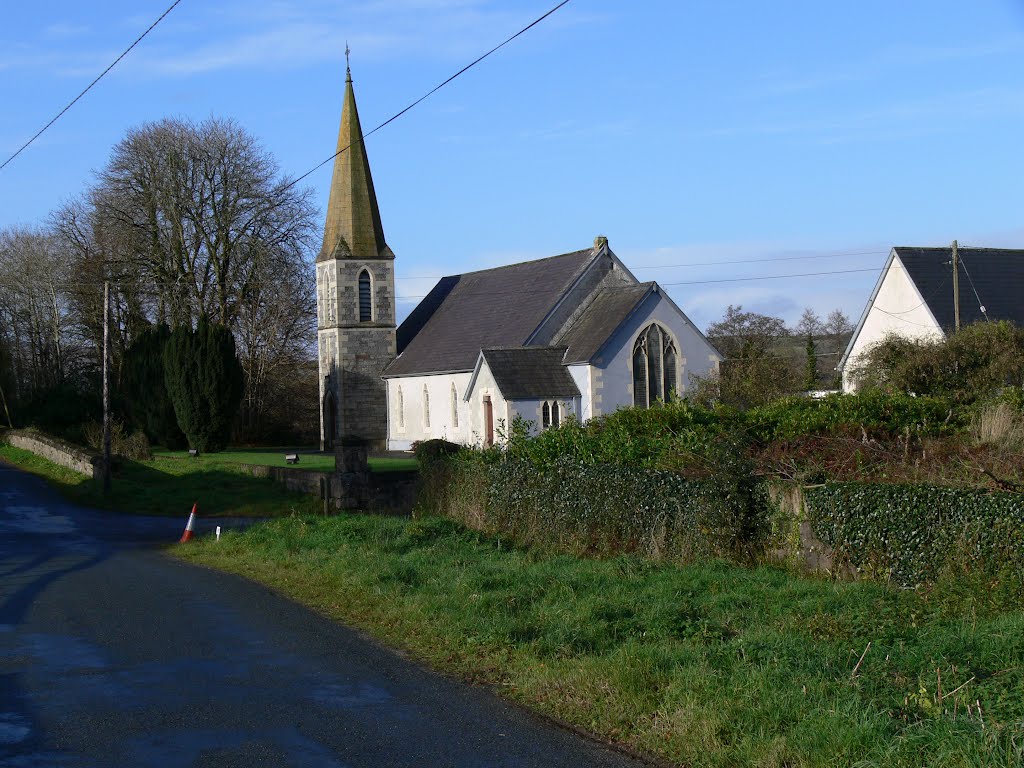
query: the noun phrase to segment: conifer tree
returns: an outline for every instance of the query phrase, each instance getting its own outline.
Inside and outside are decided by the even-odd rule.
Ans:
[[[164,350],[172,332],[165,323],[144,329],[125,353],[124,368],[124,383],[130,411],[137,427],[142,429],[152,442],[170,448],[182,448],[186,438],[178,424],[174,408],[165,383]]]
[[[164,361],[166,387],[173,403],[178,423],[192,447],[204,452],[221,450],[227,446],[233,421],[238,411],[244,387],[242,368],[236,355],[234,338],[228,328],[210,322],[206,316],[201,316],[194,331],[189,326],[180,326],[172,332],[165,348]]]
[[[817,389],[818,382],[817,363],[817,354],[813,335],[809,333],[807,336],[806,353],[805,376],[804,388],[809,391]]]

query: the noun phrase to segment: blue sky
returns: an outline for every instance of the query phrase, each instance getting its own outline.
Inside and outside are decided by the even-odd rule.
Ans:
[[[399,297],[422,296],[438,276],[584,248],[600,233],[641,280],[658,279],[701,328],[719,318],[729,302],[796,321],[804,305],[859,316],[890,246],[949,244],[1024,247],[1024,0],[807,2],[576,0],[367,141],[387,239],[396,254]],[[80,194],[128,128],[165,116],[232,117],[260,139],[288,175],[299,176],[334,152],[343,86],[345,41],[352,47],[352,69],[363,127],[368,131],[555,4],[555,0],[507,2],[484,0],[184,0],[152,34],[38,141],[0,173],[0,226],[40,224],[61,202]],[[0,28],[0,151],[5,160],[163,11],[170,0],[107,0],[101,3],[40,0],[34,3],[5,3]],[[307,178],[321,208],[326,207],[330,166]],[[768,276],[859,269],[870,271],[790,279],[762,279]],[[407,313],[416,299],[403,298],[399,314]],[[743,277],[750,281],[685,284]]]

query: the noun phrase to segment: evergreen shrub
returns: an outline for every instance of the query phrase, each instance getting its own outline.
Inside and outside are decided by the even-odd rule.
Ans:
[[[190,446],[204,452],[222,450],[229,442],[232,424],[237,414],[243,391],[243,371],[236,355],[234,338],[227,327],[210,322],[205,316],[200,318],[194,331],[188,326],[177,327],[171,334],[164,349],[164,370],[166,387],[171,398],[178,423],[188,440]]]
[[[982,571],[992,576],[1002,575],[1024,585],[1024,494],[920,485],[842,482],[806,489],[804,497],[808,519],[818,536],[854,565],[876,575],[887,576],[901,585],[910,586],[937,579],[947,569]]]
[[[150,440],[171,449],[185,448],[185,437],[178,423],[173,403],[167,389],[164,365],[164,350],[172,334],[167,324],[160,324],[143,330],[125,353],[123,379],[131,415],[137,427],[141,428]]]

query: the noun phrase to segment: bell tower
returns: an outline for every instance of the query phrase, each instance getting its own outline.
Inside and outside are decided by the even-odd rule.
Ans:
[[[316,261],[316,270],[320,396],[321,450],[331,450],[341,438],[359,438],[372,449],[385,447],[387,434],[386,386],[380,374],[396,353],[394,255],[385,240],[356,105],[350,70],[347,61],[344,97],[322,246]]]

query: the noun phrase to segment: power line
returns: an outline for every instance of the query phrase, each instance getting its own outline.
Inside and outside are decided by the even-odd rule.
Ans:
[[[175,0],[172,4],[124,51],[82,91],[32,137],[0,165],[0,171],[37,139],[90,90],[144,38],[182,1]]]
[[[823,253],[799,256],[779,257],[769,257],[745,259],[725,260],[713,262],[694,262],[674,264],[650,265],[633,266],[629,267],[632,271],[660,269],[698,267],[727,265],[734,264],[763,263],[785,261],[869,255],[878,255],[887,254],[889,251],[860,251],[858,252],[845,252]],[[438,275],[412,275],[410,276],[396,276],[396,280],[432,279],[439,280],[446,276]]]
[[[367,138],[397,119],[412,109],[442,88],[485,59],[541,22],[567,4],[571,0],[564,0],[529,24],[458,71],[436,86],[431,90],[359,138],[359,142],[364,143]],[[353,145],[349,144],[321,162],[302,175],[285,185],[282,189],[287,189],[301,181],[333,160]]]
[[[834,258],[850,256],[874,255],[886,254],[890,251],[863,251],[861,252],[852,252],[817,254],[798,256],[757,258],[753,259],[745,259],[725,260],[713,262],[695,262],[675,264],[655,265],[636,267],[637,270],[713,266],[732,264],[763,263],[768,262],[802,260],[825,258]]]
[[[658,284],[664,286],[697,285],[730,282],[772,280],[869,272],[878,271],[873,268],[861,268],[863,269],[837,270],[816,272],[715,279],[705,280],[686,281]],[[87,286],[102,286],[104,281],[94,280],[77,280],[73,281],[57,281],[46,284],[60,287]],[[514,291],[496,291],[480,292],[492,296],[520,295],[531,291],[518,290]],[[172,283],[156,283],[145,281],[145,288],[158,288],[179,287]],[[108,282],[114,285],[136,285],[138,281],[113,279]],[[425,298],[425,295],[396,295],[396,299],[404,300]],[[0,286],[19,287],[18,283],[11,281],[0,280]]]
[[[706,280],[685,281],[666,283],[659,283],[662,287],[673,286],[714,284],[719,283],[769,280],[845,274],[869,272],[877,272],[877,268],[863,268],[861,269],[842,270],[776,275],[770,275],[750,277],[726,278]],[[531,291],[520,291],[503,291],[481,292],[491,296],[505,296],[529,293]],[[423,299],[427,295],[408,295],[404,296],[396,296],[396,299],[404,300]]]

